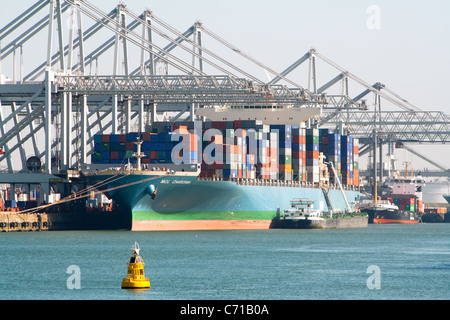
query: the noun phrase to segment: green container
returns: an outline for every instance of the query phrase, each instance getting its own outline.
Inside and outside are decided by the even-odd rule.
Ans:
[[[320,142],[319,136],[308,136],[307,134],[306,139],[306,143],[309,144],[319,144]]]
[[[102,153],[100,152],[95,152],[94,155],[94,160],[97,161],[101,161],[102,159]]]
[[[101,145],[102,147],[102,151],[109,151],[110,149],[110,144],[108,143],[102,143]]]
[[[290,155],[280,155],[279,158],[279,164],[292,164],[292,156]]]
[[[166,152],[164,151],[158,151],[158,160],[162,160],[166,158]]]

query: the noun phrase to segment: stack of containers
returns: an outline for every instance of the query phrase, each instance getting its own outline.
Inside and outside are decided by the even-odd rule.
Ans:
[[[401,210],[415,212],[416,210],[420,212],[423,212],[423,201],[418,199],[415,195],[408,196],[400,195],[393,195],[392,197],[386,198],[385,197],[382,199],[386,200],[386,199],[397,206]]]
[[[327,155],[328,153],[329,134],[333,133],[332,130],[328,129],[319,129],[319,152],[324,153],[322,154]]]
[[[424,213],[424,204],[423,200],[417,200],[417,211],[423,213]],[[446,211],[445,211],[441,213],[446,213]]]
[[[237,154],[237,147],[234,143],[235,139],[235,134],[234,129],[225,129],[225,135],[226,139],[227,139],[223,145],[224,162],[223,167],[223,176],[225,179],[236,178],[238,177]]]
[[[91,162],[99,164],[118,164],[123,163],[127,158],[132,163],[136,163],[136,159],[132,154],[137,151],[137,146],[135,143],[139,138],[142,142],[141,147],[141,152],[145,155],[142,159],[142,163],[170,163],[173,161],[172,156],[172,149],[180,141],[172,141],[172,126],[166,126],[165,130],[157,133],[135,133],[104,135],[94,135],[94,152],[91,156]],[[186,133],[182,136],[186,141],[185,150],[188,152],[183,159],[188,163],[193,164],[197,163],[198,153],[198,139],[197,135],[188,133],[185,127]],[[184,156],[180,153],[179,157]]]
[[[353,141],[353,182],[355,186],[359,186],[360,185],[359,176],[359,140],[354,138]]]
[[[292,130],[292,158],[293,180],[299,181],[306,182],[306,129],[302,128],[294,127]]]
[[[243,178],[254,179],[257,177],[256,171],[256,166],[258,159],[258,146],[264,144],[260,141],[262,141],[264,133],[270,131],[270,127],[268,125],[264,125],[262,121],[256,120],[243,120],[239,121],[233,121],[234,129],[242,129],[246,131],[244,132],[245,140],[243,143]],[[268,159],[269,154],[266,149],[265,156],[267,161]],[[264,171],[268,168],[264,167]],[[260,165],[260,169],[262,168]]]
[[[289,181],[293,179],[292,168],[292,125],[270,125],[271,131],[276,133],[276,130],[278,130],[278,151],[279,155],[278,162],[278,172],[280,180],[285,180]]]
[[[267,155],[264,161],[265,173],[264,179],[277,180],[279,179],[279,132],[271,132],[269,125],[269,132],[264,132],[262,137],[263,147],[263,151],[266,150],[265,153]]]
[[[201,176],[205,177],[262,179],[307,181],[311,183],[318,183],[320,179],[319,157],[320,151],[326,156],[325,161],[332,162],[340,178],[342,163],[342,184],[359,184],[359,170],[358,165],[359,147],[356,139],[352,142],[352,136],[343,136],[341,143],[341,136],[328,129],[308,129],[283,125],[264,125],[261,121],[247,120],[237,121],[219,121],[207,122],[203,124],[205,130],[212,128],[220,130],[220,134],[215,135],[208,142],[199,141],[200,137],[195,134],[188,133],[194,129],[194,122],[183,122],[170,126],[165,123],[157,123],[153,128],[151,133],[133,133],[112,135],[99,135],[94,137],[94,152],[92,156],[92,163],[121,163],[128,158],[133,162],[137,161],[132,155],[137,148],[134,142],[139,138],[143,141],[140,149],[145,155],[141,163],[172,163],[172,148],[182,140],[172,141],[172,132],[181,133],[184,143],[183,150],[189,153],[184,155],[180,152],[175,158],[184,160],[191,164],[198,163],[198,152],[203,152],[210,143],[215,143],[213,158],[218,151],[218,158],[224,161],[202,161]],[[330,172],[331,183],[335,182],[334,174]]]
[[[219,178],[223,178],[223,165],[225,160],[223,155],[223,136],[218,134],[213,136],[212,137],[210,142],[215,144],[214,154],[211,154],[215,157],[216,161],[211,165],[214,167],[214,171],[215,177]]]
[[[342,183],[346,185],[353,185],[353,166],[354,168],[353,161],[353,137],[348,135],[343,135],[341,138],[341,171]]]
[[[240,178],[246,178],[246,171],[247,141],[246,130],[241,128],[241,126],[236,129],[239,129],[240,134],[236,136],[236,130],[235,133],[236,146],[237,168],[237,177]]]
[[[255,179],[257,175],[256,171],[258,159],[258,146],[260,142],[262,135],[260,135],[256,128],[247,128],[250,129],[255,129],[253,130],[247,130],[247,139],[246,143],[247,145],[247,154],[246,158],[247,168],[247,178],[251,179]]]
[[[273,168],[272,164],[278,163],[278,159],[274,158],[278,156],[277,150],[275,150],[278,141],[271,141],[270,138],[273,135],[270,133],[263,133],[257,141],[257,152],[258,160],[256,164],[256,177],[260,179],[278,179],[278,168]]]
[[[255,161],[255,155],[253,154],[247,154],[246,159],[247,157],[246,164],[246,177],[249,179],[254,179],[256,178]]]
[[[306,164],[307,182],[312,183],[319,183],[320,179],[319,158],[319,130],[314,128],[312,129],[306,129]]]
[[[338,134],[333,133],[329,133],[328,136],[328,144],[327,161],[333,163],[333,164],[339,179],[341,175],[341,136]],[[334,173],[331,170],[331,168],[329,168],[330,172],[329,171],[330,183],[337,183]]]

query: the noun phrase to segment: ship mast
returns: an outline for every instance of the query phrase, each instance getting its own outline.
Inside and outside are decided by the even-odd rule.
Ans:
[[[141,171],[141,158],[145,156],[145,154],[141,152],[141,145],[143,142],[138,137],[138,141],[134,142],[137,146],[137,152],[135,153],[133,153],[133,157],[137,158],[137,166],[136,170],[139,171]]]

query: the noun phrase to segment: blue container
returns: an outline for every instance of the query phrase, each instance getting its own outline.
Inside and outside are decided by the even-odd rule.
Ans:
[[[108,151],[103,151],[102,154],[102,160],[109,160],[110,156],[110,152]]]
[[[94,135],[94,141],[96,145],[98,143],[99,145],[102,141],[102,139],[101,135],[100,135],[96,134],[98,135]]]
[[[116,134],[111,134],[110,137],[110,142],[117,142],[115,143],[119,142],[118,139],[118,135]]]
[[[172,134],[170,133],[166,135],[165,138],[165,142],[171,142],[172,140]]]
[[[25,201],[18,201],[17,203],[17,207],[20,208],[24,208],[26,207],[26,203],[28,202]]]
[[[319,129],[319,135],[322,136],[328,136],[328,135],[333,133],[333,130],[331,129]]]
[[[150,150],[150,142],[148,141],[143,141],[142,145],[142,149],[145,150]]]
[[[160,142],[165,142],[166,140],[166,133],[159,133],[157,136],[157,141]]]
[[[14,200],[6,200],[5,203],[5,207],[11,208],[15,208],[16,206],[16,201]]]
[[[139,134],[140,133],[127,133],[126,136],[126,141],[129,142],[134,142],[138,140]]]
[[[306,151],[319,151],[319,144],[308,144],[307,142],[306,147]]]
[[[272,132],[274,130],[279,130],[280,134],[282,132],[292,132],[292,126],[290,125],[270,125],[270,131]]]
[[[330,134],[328,135],[329,141],[341,141],[341,135],[337,134]]]
[[[152,134],[150,136],[150,142],[158,142],[158,135]]]
[[[150,142],[150,146],[149,150],[152,151],[157,151],[157,147],[158,143],[156,142]]]
[[[119,146],[118,142],[110,142],[110,151],[118,151]]]
[[[174,145],[172,144],[174,143],[168,142],[167,142],[164,144],[165,148],[166,151],[170,151],[172,150]]]
[[[280,140],[279,143],[279,147],[282,148],[292,148],[292,141]]]
[[[94,152],[101,152],[102,150],[102,145],[99,143],[95,143],[94,148]]]
[[[292,136],[291,132],[280,132],[279,137],[279,141],[292,141]]]
[[[122,160],[125,158],[126,152],[124,151],[119,151],[118,154],[118,158]]]

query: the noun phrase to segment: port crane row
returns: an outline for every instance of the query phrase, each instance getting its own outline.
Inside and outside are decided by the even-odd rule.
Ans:
[[[84,0],[40,0],[0,29],[0,68],[12,67],[12,76],[0,78],[0,168],[9,173],[27,169],[27,160],[32,156],[42,159],[47,173],[82,167],[89,163],[88,158],[93,151],[94,134],[123,133],[145,130],[146,125],[159,121],[194,120],[202,119],[196,113],[198,109],[238,105],[296,108],[320,108],[322,113],[308,121],[308,126],[338,128],[360,139],[363,153],[373,152],[375,136],[379,145],[386,144],[391,148],[395,143],[412,144],[417,143],[444,144],[450,142],[450,117],[441,111],[424,111],[410,103],[381,83],[370,84],[335,63],[313,48],[280,73],[252,57],[215,33],[198,21],[183,32],[179,31],[148,10],[136,15],[121,3],[107,13]],[[46,39],[46,51],[39,64],[33,67],[24,58],[23,51],[28,49],[36,38]],[[318,61],[337,74],[334,78],[319,82]],[[297,83],[295,73],[306,65],[308,83],[304,86]],[[109,61],[107,73],[98,74],[99,62]],[[257,73],[262,70],[271,77],[269,81]],[[133,50],[138,53],[139,59],[130,58]],[[235,57],[244,61],[243,68],[236,62]],[[91,25],[84,27],[83,20],[93,21]],[[58,158],[58,166],[52,166],[52,160]],[[24,66],[32,70],[25,75]]]

